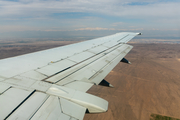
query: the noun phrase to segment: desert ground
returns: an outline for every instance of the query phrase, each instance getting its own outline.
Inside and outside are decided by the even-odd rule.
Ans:
[[[108,101],[109,101],[109,108],[107,112],[99,114],[86,114],[83,120],[150,120],[150,119],[154,120],[152,116],[160,115],[180,119],[180,56],[180,44],[149,44],[133,43],[129,43],[135,47],[131,51],[125,58],[129,60],[132,64],[119,63],[106,77],[105,79],[112,84],[115,88],[111,88],[100,86],[94,86],[87,92],[100,97]],[[51,41],[26,43],[20,42],[10,42],[2,44],[2,40],[0,43],[0,59],[37,51],[54,47],[65,45],[76,42],[68,41]]]

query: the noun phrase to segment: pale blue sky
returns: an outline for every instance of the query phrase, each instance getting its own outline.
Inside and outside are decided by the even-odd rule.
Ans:
[[[122,0],[0,0],[0,39],[5,38],[63,38],[63,36],[75,36],[79,37],[90,36],[102,36],[108,34],[112,34],[118,32],[128,31],[137,32],[143,32],[145,38],[180,38],[180,0],[142,0]]]

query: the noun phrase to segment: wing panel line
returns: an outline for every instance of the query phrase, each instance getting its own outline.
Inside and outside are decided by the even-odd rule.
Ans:
[[[54,76],[57,75],[73,67],[77,66],[78,65],[104,52],[107,51],[119,45],[119,43],[103,51],[100,52],[76,64],[73,65],[63,70],[58,72],[44,79],[42,81],[50,82],[50,83],[53,83],[53,82],[47,81],[50,78]],[[90,63],[82,67],[88,66],[87,65],[89,65]],[[72,73],[76,72],[77,70]],[[54,82],[54,83],[57,83],[57,82]],[[60,80],[58,82],[59,82]],[[116,49],[116,48],[115,48]],[[98,58],[99,59],[99,58]],[[79,70],[79,69],[78,69]],[[63,78],[64,79],[64,78]]]
[[[73,72],[69,74],[63,78],[55,82],[55,84],[69,76],[73,74],[83,68],[91,64],[101,58],[105,56],[102,56],[94,60],[82,67]],[[107,53],[105,54],[108,54],[118,48],[119,46],[113,49]],[[120,44],[115,45],[114,47],[118,45]],[[109,47],[108,51],[110,49]],[[86,61],[85,59],[84,61]],[[103,50],[103,52],[104,52],[104,51]],[[101,53],[102,53],[102,52],[101,51]],[[99,54],[100,54],[100,53],[99,52]],[[94,57],[94,56],[93,55],[93,57]],[[91,58],[92,58],[92,57],[91,56]],[[89,59],[90,59],[90,58],[89,57]]]
[[[26,100],[36,92],[36,90],[35,90],[25,98],[12,112],[9,113],[10,114],[6,116],[4,120],[5,120],[12,114],[13,114],[14,111],[15,112]]]

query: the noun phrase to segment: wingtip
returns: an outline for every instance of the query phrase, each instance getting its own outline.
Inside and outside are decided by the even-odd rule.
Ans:
[[[142,33],[137,33],[138,35],[142,35]]]

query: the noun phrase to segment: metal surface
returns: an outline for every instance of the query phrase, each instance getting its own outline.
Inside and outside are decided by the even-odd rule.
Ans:
[[[124,49],[128,49],[129,46],[125,45],[121,45],[123,46],[120,46],[120,48],[114,50],[108,54],[105,55],[101,57],[87,66],[82,68],[74,73],[69,75],[65,78],[57,83],[59,85],[65,85],[69,83],[71,84],[74,80],[79,81],[77,80],[89,82],[91,83],[95,83],[97,84],[103,79],[105,78],[100,79],[96,80],[93,80],[92,77],[97,76],[101,74],[103,74],[104,77],[113,69],[110,69],[106,70],[109,72],[106,74],[104,74],[102,69],[104,68],[102,67],[107,67],[107,65],[110,65],[111,66],[110,62],[118,56],[120,55],[124,57],[126,53],[124,53],[129,51],[123,51]],[[118,59],[119,61],[114,64],[117,65],[122,58],[120,56]],[[73,88],[75,89],[75,85]],[[121,50],[121,52],[118,51]],[[113,68],[115,66],[111,67]],[[78,84],[77,87],[79,87]],[[87,80],[92,80],[90,81]],[[86,90],[89,88],[85,89]],[[74,82],[73,84],[75,84]],[[86,76],[83,76],[84,75]]]
[[[69,58],[67,59],[69,59],[76,62],[77,63],[78,63],[93,56],[94,55],[96,55],[92,53],[85,51],[87,52],[84,52],[77,54],[74,55]]]
[[[127,54],[125,53],[129,51],[133,48],[129,46],[129,48],[125,50],[126,51],[121,53],[123,54],[121,54],[114,59],[114,60],[109,63],[109,65],[105,66],[100,72],[93,76],[92,76],[90,80],[95,83],[98,84],[100,83],[100,80],[104,79],[107,74],[119,63],[119,59],[120,60]]]
[[[29,88],[31,88],[41,91],[47,91],[52,85],[52,84],[42,81],[37,81]]]
[[[33,91],[28,91],[20,89],[15,88],[11,88],[9,89],[4,93],[1,95],[0,96],[0,120],[2,120],[10,114],[20,103],[26,99],[26,97],[28,97],[32,92]]]
[[[66,120],[67,117],[69,119],[70,117],[66,115],[62,115],[61,107],[60,102],[58,97],[54,96],[50,96],[44,103],[41,107],[35,114],[31,119],[32,120],[56,120],[61,118],[63,120],[63,116],[64,116],[64,120]]]
[[[48,76],[50,76],[65,69],[66,69],[71,66],[77,63],[64,59],[66,60],[64,60],[54,63],[53,62],[46,66],[38,69],[35,71],[37,71]]]
[[[118,44],[116,41],[109,41],[111,42],[104,43],[103,46],[110,48],[111,47]]]
[[[46,78],[47,76],[44,75],[36,71],[33,70],[22,74],[19,75],[22,76],[36,80],[42,80]]]
[[[0,76],[0,81],[2,81],[7,78]]]
[[[88,109],[89,112],[92,113],[97,113],[106,112],[108,109],[108,102],[105,100],[96,96],[86,93],[78,91],[77,90],[74,96],[71,100],[72,101],[78,104],[83,106]]]
[[[11,85],[4,83],[0,82],[0,96],[2,94],[11,87]]]
[[[23,103],[16,111],[12,113],[12,116],[11,114],[9,118],[8,116],[8,120],[20,120],[18,119],[25,120],[30,119],[39,108],[44,102],[47,99],[48,95],[43,93],[37,92],[35,92],[32,96]]]
[[[46,93],[48,94],[57,96],[62,97],[69,100],[73,97],[76,91],[76,90],[62,86],[60,86],[53,84],[55,85],[53,85],[48,89]]]
[[[96,47],[95,47],[88,50],[89,51],[96,54],[101,52],[107,49],[108,49],[108,48],[101,45]]]
[[[16,77],[5,80],[4,82],[11,84],[20,86],[29,87],[34,83],[37,82],[35,80],[25,77],[20,76],[16,76]]]
[[[79,120],[82,120],[84,117],[84,113],[85,115],[86,108],[74,103],[63,98],[60,98],[60,100],[62,111],[63,113],[70,116],[75,118]]]
[[[61,79],[63,79],[73,73],[77,71],[87,65],[91,62],[97,59],[103,55],[98,55],[81,63],[67,70],[60,73],[45,80],[46,81],[53,82],[51,83],[56,83],[60,85],[64,84],[60,82],[62,82]],[[70,77],[70,82],[72,80]]]
[[[108,102],[105,100],[101,98],[91,95],[90,94],[79,91],[65,87],[61,86],[54,85],[46,92],[49,94],[59,96],[61,98],[63,98],[73,102],[82,106],[88,109],[90,113],[95,113],[106,112],[108,107]]]
[[[64,85],[66,87],[70,88],[81,91],[85,92],[94,85],[93,83],[89,83],[84,81],[74,80],[76,81],[73,81],[69,83]]]

